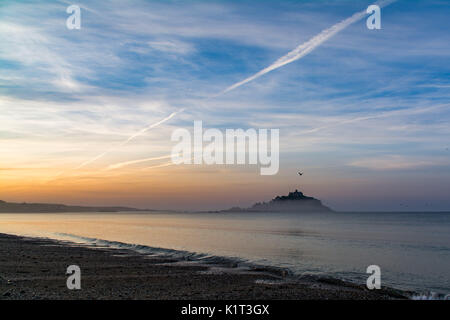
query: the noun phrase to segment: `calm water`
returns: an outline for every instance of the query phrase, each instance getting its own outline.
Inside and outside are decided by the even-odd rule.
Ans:
[[[237,257],[251,262],[288,268],[299,274],[325,274],[364,284],[367,277],[365,273],[367,266],[374,264],[380,266],[382,273],[382,284],[405,289],[450,293],[450,213],[360,213],[294,214],[257,213],[239,214],[211,214],[201,213],[191,214],[157,213],[139,214],[131,213],[123,214],[96,213],[84,214],[0,214],[0,233],[7,233],[85,242],[84,237],[200,253],[218,256]]]

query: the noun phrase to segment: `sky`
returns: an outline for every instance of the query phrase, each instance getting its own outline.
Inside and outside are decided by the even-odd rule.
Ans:
[[[145,208],[193,210],[217,209],[248,205],[299,189],[337,210],[392,211],[450,210],[450,63],[450,2],[441,0],[421,1],[399,0],[381,8],[381,30],[368,30],[365,17],[344,28],[299,59],[227,91],[231,87],[254,75],[327,29],[367,8],[374,1],[268,1],[187,1],[104,0],[100,1],[19,1],[1,0],[0,5],[0,199],[13,202],[45,202],[90,205],[124,205]],[[175,144],[169,139],[176,128],[192,129],[195,120],[202,120],[205,128],[280,129],[280,169],[277,175],[261,176],[257,165],[172,165],[167,157]],[[81,6],[81,30],[68,30],[66,8],[73,4]],[[111,170],[111,166],[130,161],[137,162]]]

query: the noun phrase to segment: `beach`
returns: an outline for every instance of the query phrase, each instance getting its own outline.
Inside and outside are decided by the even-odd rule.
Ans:
[[[370,291],[363,286],[344,282],[336,279],[307,277],[290,280],[288,275],[283,272],[263,267],[241,270],[235,266],[224,263],[207,264],[195,263],[162,256],[149,256],[126,249],[116,249],[82,246],[77,244],[46,239],[22,237],[12,235],[0,234],[0,299],[51,299],[77,300],[118,299],[146,299],[153,300],[208,299],[219,300],[236,299],[240,300],[305,299],[349,299],[354,300],[407,299],[407,293],[386,288]],[[66,272],[67,266],[76,264],[81,268],[81,290],[68,290],[66,284],[67,277]]]

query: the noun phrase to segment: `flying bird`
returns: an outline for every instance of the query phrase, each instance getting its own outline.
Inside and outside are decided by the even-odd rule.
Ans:
[[[298,175],[301,176],[303,175],[303,172],[298,172]]]

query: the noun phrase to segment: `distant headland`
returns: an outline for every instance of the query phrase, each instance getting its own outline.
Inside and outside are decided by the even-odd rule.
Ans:
[[[207,211],[210,212],[334,212],[328,207],[323,205],[321,201],[313,197],[306,196],[301,192],[297,190],[290,192],[287,196],[277,196],[269,202],[256,203],[252,206],[248,208],[233,207],[227,210],[215,211]],[[32,203],[11,203],[0,200],[0,213],[62,213],[101,212],[140,212],[159,211],[148,209],[139,209],[128,207],[107,207],[75,206],[60,204]],[[173,211],[171,210],[163,210],[166,211]]]
[[[333,210],[328,207],[323,205],[321,201],[313,197],[305,196],[301,191],[295,190],[294,192],[290,192],[287,196],[278,196],[273,199],[269,202],[257,203],[252,206],[248,208],[232,207],[234,208],[222,211],[225,212],[333,212]]]
[[[60,204],[51,204],[29,203],[11,203],[0,200],[0,213],[53,213],[76,212],[110,212],[133,211],[143,211],[135,208],[121,207],[95,207],[75,206],[71,206]]]

